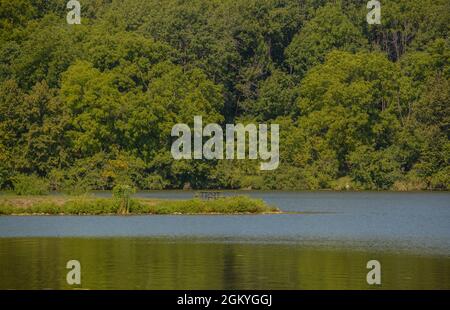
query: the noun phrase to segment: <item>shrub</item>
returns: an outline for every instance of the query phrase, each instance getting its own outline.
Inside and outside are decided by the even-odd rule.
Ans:
[[[18,195],[44,195],[48,194],[50,185],[48,181],[35,175],[26,175],[20,174],[22,175],[17,175],[12,178],[14,188],[14,192]]]
[[[118,203],[119,205],[119,213],[126,214],[128,214],[130,210],[130,203],[131,195],[135,193],[135,189],[132,186],[124,184],[118,184],[120,185],[116,185],[113,189],[113,196]]]
[[[161,190],[165,188],[168,184],[169,183],[160,176],[161,175],[154,174],[153,175],[149,175],[145,180],[145,185],[146,189],[153,190]]]
[[[334,190],[340,191],[349,190],[356,190],[360,188],[354,182],[351,177],[347,176],[345,176],[331,182],[330,183],[331,188]]]
[[[174,200],[168,201],[162,201],[155,205],[149,206],[146,213],[155,214],[190,214],[213,213],[229,214],[240,213],[262,213],[272,211],[276,212],[278,209],[269,207],[261,200],[253,199],[243,196],[239,196],[237,197],[228,197],[215,200],[206,201],[198,199],[196,199],[185,201],[178,201]]]

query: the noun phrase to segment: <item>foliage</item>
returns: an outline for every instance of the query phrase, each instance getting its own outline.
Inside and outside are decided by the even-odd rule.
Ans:
[[[450,44],[448,38],[449,0],[383,0],[381,25],[368,25],[366,21],[366,2],[358,0],[318,1],[314,0],[91,0],[83,1],[82,25],[68,26],[65,21],[66,8],[63,0],[0,0],[0,188],[24,191],[20,184],[28,176],[48,185],[49,189],[77,195],[92,190],[109,190],[124,183],[138,189],[220,188],[283,189],[351,189],[425,189],[448,190],[449,160]],[[254,161],[233,160],[221,161],[174,161],[170,153],[172,126],[177,123],[192,124],[194,115],[202,115],[205,123],[269,122],[281,124],[280,165],[276,171],[262,173]]]
[[[37,175],[15,175],[12,179],[15,194],[20,195],[43,195],[47,194],[49,190],[49,186],[48,181],[44,179],[36,176]]]
[[[126,184],[117,184],[113,189],[113,196],[117,201],[119,205],[119,212],[123,214],[128,214],[130,210],[130,207],[131,195],[135,193],[135,189],[131,186]]]
[[[286,58],[292,72],[302,76],[312,67],[323,62],[325,55],[330,51],[334,49],[355,52],[366,44],[365,40],[360,29],[353,25],[349,19],[344,13],[338,1],[338,4],[328,4],[318,9],[313,19],[307,22],[297,35],[294,38],[286,50]]]
[[[83,196],[68,199],[64,198],[53,199],[49,198],[43,199],[30,198],[26,199],[18,199],[11,197],[0,199],[0,215],[23,214],[68,215],[100,215],[123,214],[200,214],[253,214],[273,212],[281,212],[276,208],[267,205],[261,200],[252,199],[244,196],[222,198],[217,200],[205,201],[200,200],[158,201],[129,199],[127,202],[128,208],[127,212],[124,212],[123,205],[116,200],[118,199],[94,198]],[[120,192],[120,198],[130,194],[130,188],[126,186],[122,186],[114,191],[116,193]]]

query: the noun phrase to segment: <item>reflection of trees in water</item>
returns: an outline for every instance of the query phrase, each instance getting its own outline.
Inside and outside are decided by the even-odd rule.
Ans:
[[[288,244],[264,244],[195,242],[191,240],[123,238],[106,238],[102,239],[72,238],[61,239],[53,238],[2,238],[0,242],[0,288],[42,289],[47,288],[61,289],[70,288],[65,281],[67,270],[64,266],[68,260],[78,259],[81,263],[82,288],[99,289],[355,289],[369,288],[365,281],[367,260],[376,259],[382,263],[382,288],[419,289],[450,288],[450,261],[444,256],[402,254],[318,248]]]

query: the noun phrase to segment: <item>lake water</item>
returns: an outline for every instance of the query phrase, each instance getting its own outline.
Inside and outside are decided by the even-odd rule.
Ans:
[[[69,287],[66,283],[66,262],[73,259],[79,260],[82,266],[82,288],[97,289],[369,289],[450,289],[450,193],[330,192],[240,192],[263,200],[291,213],[278,215],[146,216],[115,217],[111,216],[23,217],[0,217],[0,288],[64,289]],[[366,262],[374,259],[380,261],[382,268],[382,285],[373,287],[366,284]],[[171,199],[192,198],[194,192],[141,192],[135,196]],[[98,196],[110,196],[110,193],[96,192]],[[226,192],[227,196],[237,192]]]

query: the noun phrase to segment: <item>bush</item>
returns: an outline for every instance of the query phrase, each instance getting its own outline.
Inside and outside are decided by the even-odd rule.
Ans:
[[[224,214],[247,213],[254,213],[275,212],[279,209],[269,207],[261,200],[253,199],[243,196],[239,196],[237,197],[228,197],[215,200],[206,201],[198,199],[183,201],[178,201],[174,200],[168,201],[162,201],[155,205],[149,206],[143,213],[158,214],[198,214],[217,213]]]
[[[348,156],[351,169],[351,176],[358,186],[370,190],[389,190],[401,177],[401,165],[397,159],[399,151],[394,147],[376,151],[370,146],[360,146]]]
[[[351,177],[347,176],[343,177],[331,182],[330,181],[331,189],[339,191],[350,190],[356,190],[360,189],[354,182]]]
[[[113,189],[113,196],[118,203],[120,207],[119,212],[123,214],[128,214],[130,210],[130,205],[131,195],[135,193],[135,189],[132,186],[123,184],[118,184],[120,185],[116,185]]]
[[[26,175],[20,174],[22,175],[17,175],[12,178],[14,188],[14,192],[18,195],[45,195],[49,193],[50,184],[47,180],[39,177],[35,175]]]
[[[159,175],[153,174],[155,175],[150,175],[146,178],[145,179],[145,188],[151,190],[163,190],[168,184],[169,183],[165,180]]]
[[[441,190],[448,191],[450,188],[450,166],[448,166],[434,174],[431,178],[430,181],[431,188],[437,190]]]

